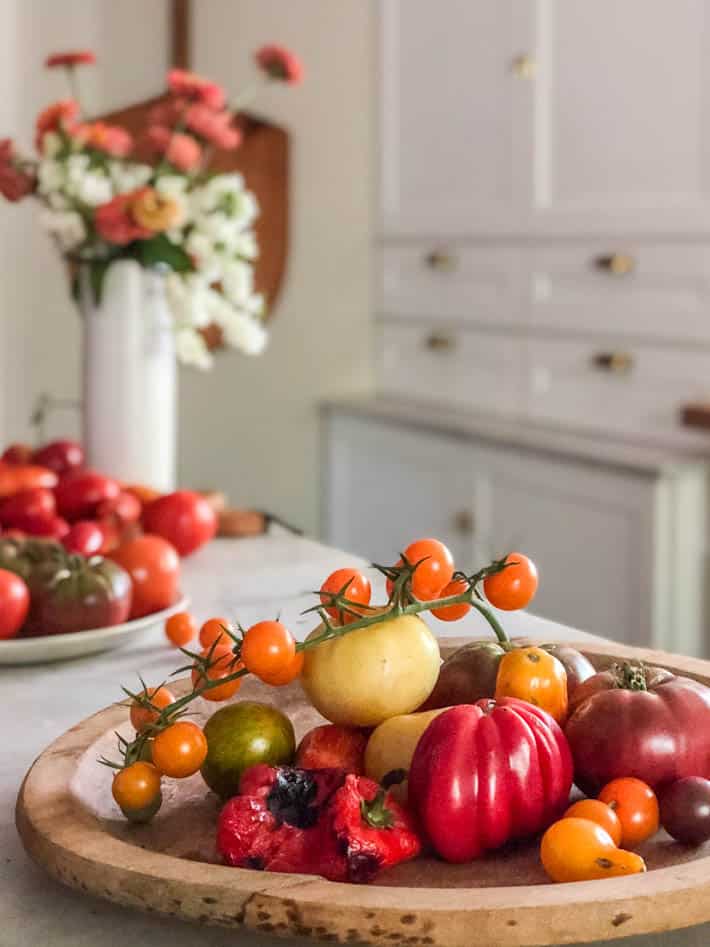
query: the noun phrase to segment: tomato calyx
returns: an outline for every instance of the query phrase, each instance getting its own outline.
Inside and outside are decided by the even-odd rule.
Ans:
[[[380,788],[374,798],[371,800],[362,799],[360,803],[360,811],[363,822],[375,829],[385,829],[392,828],[394,824],[394,816],[391,810],[387,808],[385,804],[386,792],[385,788]]]
[[[648,690],[646,677],[647,673],[644,664],[634,664],[630,662],[624,662],[622,665],[616,664],[611,669],[615,679],[615,685],[617,688],[635,691],[644,691]]]

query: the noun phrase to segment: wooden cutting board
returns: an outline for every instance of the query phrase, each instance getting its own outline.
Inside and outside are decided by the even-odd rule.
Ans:
[[[126,709],[114,704],[72,728],[45,750],[28,772],[17,800],[17,826],[26,849],[53,877],[74,888],[134,908],[205,923],[288,936],[300,935],[327,942],[434,947],[470,947],[471,943],[509,947],[586,942],[670,930],[710,921],[710,844],[694,850],[680,845],[661,832],[640,849],[650,869],[645,875],[564,885],[549,883],[540,867],[536,842],[512,846],[466,865],[449,865],[426,857],[385,872],[371,885],[335,884],[313,876],[274,874],[224,867],[217,862],[213,836],[218,804],[199,778],[166,782],[163,808],[151,826],[131,826],[120,817],[110,795],[111,773],[95,759],[114,745],[113,729],[128,730]],[[597,667],[606,667],[615,659],[637,658],[710,683],[710,662],[610,644],[586,652]],[[239,696],[276,702],[292,718],[298,736],[322,720],[305,700],[298,684],[275,690],[248,679]],[[465,642],[451,639],[441,644],[444,655]],[[208,716],[215,708],[202,701],[196,718]]]

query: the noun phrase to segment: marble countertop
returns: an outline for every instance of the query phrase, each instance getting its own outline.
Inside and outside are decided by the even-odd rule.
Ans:
[[[161,632],[151,632],[137,646],[68,662],[40,666],[0,668],[0,700],[5,724],[0,753],[0,947],[23,947],[50,944],[54,947],[123,947],[142,944],[152,947],[232,947],[237,942],[247,947],[276,947],[284,941],[144,915],[74,892],[52,880],[26,856],[15,830],[13,814],[16,795],[24,773],[44,747],[72,725],[121,697],[120,684],[132,685],[139,670],[150,684],[161,680],[176,667],[176,653],[167,644]],[[298,637],[305,637],[314,620],[301,618],[300,612],[314,601],[309,594],[334,567],[362,564],[358,558],[279,530],[270,536],[238,541],[218,540],[185,562],[183,585],[198,621],[215,614],[237,619],[245,624],[280,613]],[[504,616],[505,627],[512,634],[552,640],[594,640],[591,635],[526,614]],[[631,947],[700,947],[710,942],[710,926],[684,932],[619,941]],[[485,630],[479,615],[451,626],[437,623],[447,634],[480,635]]]
[[[710,463],[710,435],[690,430],[679,425],[676,435],[627,437],[618,433],[579,429],[490,413],[483,413],[453,407],[383,396],[367,396],[326,400],[321,407],[325,412],[334,411],[376,420],[397,422],[425,430],[472,438],[501,447],[522,448],[530,451],[651,476],[670,473],[681,465]]]

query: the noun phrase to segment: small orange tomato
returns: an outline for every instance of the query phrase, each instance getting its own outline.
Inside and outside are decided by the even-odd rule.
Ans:
[[[199,770],[204,762],[207,754],[207,741],[201,728],[195,722],[179,720],[156,735],[152,748],[153,762],[158,771],[164,775],[176,778],[183,778],[191,776]]]
[[[326,607],[325,611],[342,625],[357,621],[357,616],[328,605],[331,600],[330,595],[341,593],[350,602],[369,606],[371,595],[371,585],[369,579],[358,570],[351,568],[342,568],[330,574],[321,587],[321,601]],[[367,610],[363,610],[363,614],[367,614]]]
[[[141,692],[141,697],[146,698],[150,705],[149,707],[145,701],[133,701],[130,710],[130,720],[136,732],[140,732],[158,719],[159,712],[167,706],[174,702],[175,698],[168,688],[160,686],[155,689]]]
[[[582,818],[564,818],[551,825],[543,836],[540,849],[540,857],[546,873],[554,882],[572,882],[622,876],[646,871],[645,862],[636,854],[616,847],[608,834],[598,823]]]
[[[537,590],[538,580],[537,570],[534,563],[526,556],[520,553],[514,552],[505,557],[506,567],[499,572],[486,578],[483,584],[484,593],[491,605],[502,610],[515,610],[525,608],[534,597]]]
[[[495,698],[514,697],[524,700],[548,712],[559,724],[563,724],[567,716],[568,704],[566,672],[561,662],[551,654],[537,647],[514,648],[501,657],[496,679]]]
[[[249,628],[244,635],[241,650],[241,657],[246,668],[265,682],[286,672],[293,664],[296,652],[295,641],[292,634],[280,621],[260,621]]]
[[[260,679],[265,683],[272,686],[283,686],[290,683],[300,676],[304,662],[304,651],[297,651],[291,663],[283,668],[279,672],[275,672],[267,676],[261,675]]]
[[[452,580],[454,568],[454,561],[450,551],[443,543],[435,539],[421,539],[409,544],[404,553],[407,562],[415,568],[411,580],[411,588],[413,593],[419,600],[426,601],[438,597],[444,587]]]
[[[571,805],[564,814],[564,818],[576,818],[587,819],[600,825],[610,836],[615,846],[621,846],[622,830],[620,821],[613,808],[600,800],[592,799],[582,799]]]
[[[230,623],[226,618],[215,617],[204,622],[200,630],[199,637],[200,643],[205,650],[210,647],[214,641],[218,640],[222,643],[229,644],[231,640],[224,630],[226,628],[230,628]]]
[[[117,772],[112,782],[112,792],[113,796],[126,818],[135,822],[148,822],[158,810],[162,801],[160,783],[161,779],[159,771],[151,763],[138,761]]]
[[[187,612],[180,612],[169,617],[166,622],[165,627],[165,632],[168,639],[171,643],[177,647],[183,647],[193,640],[197,631],[196,624],[192,616]]]
[[[202,653],[203,658],[210,656],[210,665],[205,674],[200,668],[194,668],[192,672],[192,683],[195,688],[201,687],[208,682],[217,682],[241,670],[244,666],[236,657],[228,646],[224,646],[218,643],[214,648],[205,649]],[[220,702],[230,699],[240,689],[242,682],[242,677],[222,683],[205,690],[200,696],[209,701]]]
[[[613,780],[604,787],[597,798],[614,810],[621,824],[622,832],[622,844],[628,848],[633,848],[653,835],[659,830],[659,805],[655,793],[645,782],[633,777],[626,777]]]
[[[448,606],[437,609],[432,609],[432,614],[437,618],[444,621],[455,621],[464,617],[470,611],[472,606],[467,603]],[[452,581],[441,591],[440,596],[442,598],[451,596],[460,595],[467,591],[469,586],[466,581],[457,579]]]

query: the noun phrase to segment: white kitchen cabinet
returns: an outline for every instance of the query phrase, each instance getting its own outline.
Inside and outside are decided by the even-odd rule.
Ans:
[[[367,409],[353,413],[335,406],[325,412],[324,531],[327,541],[377,561],[391,562],[406,543],[419,536],[434,535],[449,544],[460,568],[474,569],[515,548],[530,554],[539,566],[541,581],[533,612],[630,644],[647,645],[688,653],[704,653],[703,605],[705,474],[703,466],[691,462],[662,469],[620,467],[601,458],[595,463],[510,444],[491,444],[490,438],[436,433],[422,426],[367,415]]]
[[[497,0],[382,0],[380,5],[381,229],[386,238],[523,234],[706,233],[710,222],[710,28],[710,6],[703,0]]]

